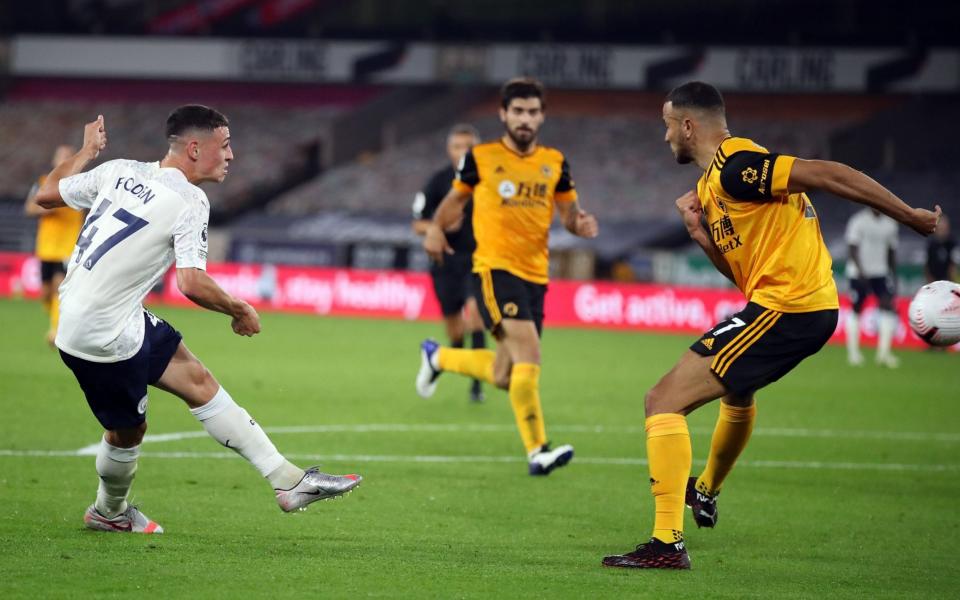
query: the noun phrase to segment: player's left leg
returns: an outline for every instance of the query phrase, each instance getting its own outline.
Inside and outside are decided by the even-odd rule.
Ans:
[[[877,296],[879,305],[878,318],[878,334],[877,351],[875,359],[877,364],[890,368],[898,368],[899,360],[891,353],[892,341],[899,322],[895,307],[894,295],[890,286],[888,286],[886,278],[870,278],[870,283],[873,293]]]
[[[691,477],[688,481],[686,492],[686,504],[691,510],[698,527],[715,527],[718,518],[717,497],[724,481],[750,439],[756,415],[756,407],[753,392],[744,394],[728,394],[721,399],[718,417],[712,437],[710,450],[705,468],[699,477]]]
[[[161,375],[152,384],[181,398],[188,406],[191,412],[209,434],[220,443],[245,458],[274,488],[278,503],[284,511],[301,510],[314,501],[338,496],[350,491],[359,484],[362,478],[354,474],[342,476],[327,475],[314,468],[304,471],[283,457],[260,426],[245,409],[239,406],[198,359],[180,342]]]

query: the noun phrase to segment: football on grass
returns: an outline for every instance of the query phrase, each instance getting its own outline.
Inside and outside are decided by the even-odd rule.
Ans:
[[[909,322],[914,332],[929,344],[936,346],[949,346],[960,342],[960,284],[947,281],[936,281],[922,287],[914,297],[909,306]]]

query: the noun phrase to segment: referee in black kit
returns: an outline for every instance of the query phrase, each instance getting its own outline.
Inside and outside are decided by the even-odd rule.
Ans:
[[[464,338],[467,331],[471,334],[472,348],[485,348],[485,334],[471,290],[472,257],[475,247],[472,224],[472,200],[465,207],[462,221],[445,232],[449,244],[454,251],[453,255],[447,256],[442,264],[432,263],[430,269],[434,290],[442,311],[445,328],[451,347],[464,348]],[[480,141],[478,130],[470,124],[457,124],[452,127],[447,136],[446,148],[450,163],[433,174],[424,187],[415,197],[413,205],[413,231],[420,236],[424,236],[435,211],[449,190],[455,175],[455,168],[469,149]],[[473,379],[469,392],[471,401],[480,402],[484,397],[480,380]]]

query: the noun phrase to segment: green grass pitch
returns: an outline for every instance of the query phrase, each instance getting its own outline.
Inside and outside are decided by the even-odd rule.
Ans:
[[[760,394],[755,436],[724,488],[718,529],[698,530],[687,516],[687,538],[693,566],[690,572],[632,572],[601,568],[602,555],[629,550],[650,534],[653,511],[645,464],[642,395],[681,353],[693,337],[547,328],[541,389],[550,439],[574,444],[578,453],[571,465],[546,478],[529,478],[506,395],[490,388],[482,405],[467,403],[468,381],[446,374],[434,399],[421,400],[412,389],[421,338],[440,334],[440,324],[265,314],[263,334],[249,340],[232,335],[227,318],[201,311],[158,308],[237,400],[267,429],[280,450],[302,465],[318,464],[330,472],[361,472],[366,482],[345,499],[314,504],[304,514],[281,514],[267,485],[252,468],[204,435],[146,442],[131,499],[167,530],[161,537],[102,534],[83,530],[81,517],[97,489],[93,458],[73,453],[99,440],[100,431],[69,371],[43,341],[45,317],[35,302],[1,301],[0,317],[0,598],[192,597],[666,598],[935,598],[955,595],[960,514],[960,355],[902,351],[899,371],[846,367],[842,348],[830,346]],[[150,435],[203,431],[178,400],[154,389],[149,397]],[[717,408],[714,403],[690,416],[696,473],[702,467]]]

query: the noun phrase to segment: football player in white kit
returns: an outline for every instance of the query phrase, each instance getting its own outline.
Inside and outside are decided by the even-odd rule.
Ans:
[[[73,371],[97,420],[106,429],[95,460],[100,482],[96,500],[83,517],[87,527],[97,530],[161,534],[163,528],[126,502],[146,427],[147,385],[155,386],[181,398],[211,436],[249,461],[270,482],[282,511],[301,510],[312,502],[345,494],[361,483],[360,475],[335,476],[297,467],[281,455],[258,424],[234,400],[184,344],[177,330],[142,308],[143,298],[175,261],[179,291],[198,305],[231,316],[233,332],[249,337],[260,332],[259,316],[251,305],[223,291],[206,272],[208,200],[198,183],[223,181],[233,157],[227,119],[217,111],[201,105],[185,105],[171,112],[165,127],[170,149],[162,161],[151,163],[112,159],[87,172],[82,170],[104,150],[107,141],[103,116],[85,126],[83,149],[51,171],[35,200],[44,208],[65,207],[89,211],[60,289],[61,322],[55,341],[64,363]]]
[[[898,226],[896,221],[874,209],[864,208],[853,215],[847,224],[845,234],[849,258],[846,265],[846,275],[849,279],[852,305],[852,311],[848,316],[846,326],[846,338],[849,364],[856,366],[863,365],[864,359],[859,348],[860,334],[860,316],[869,294],[876,295],[879,306],[877,318],[877,350],[875,360],[878,365],[894,368],[898,367],[899,361],[891,352],[892,341],[899,321],[895,306],[896,274],[896,251],[898,243]]]

